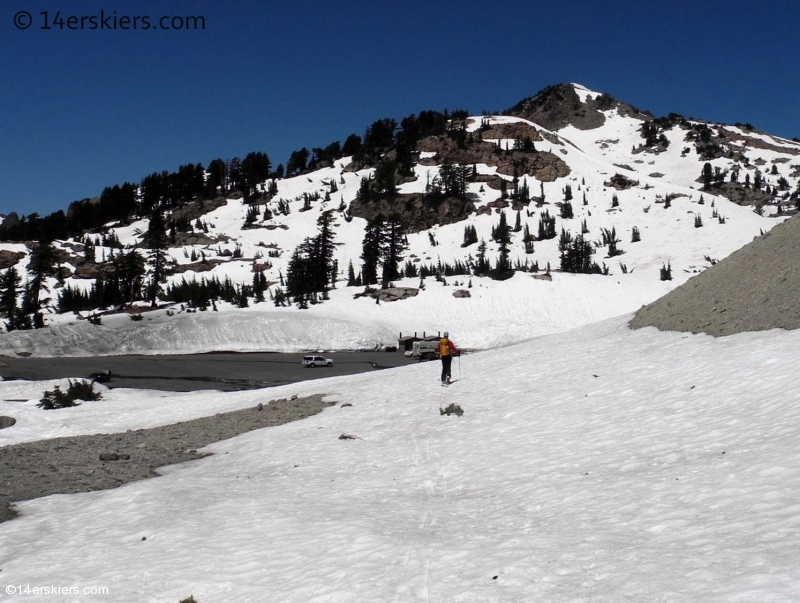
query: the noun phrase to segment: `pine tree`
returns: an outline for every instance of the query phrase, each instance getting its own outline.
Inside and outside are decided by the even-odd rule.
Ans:
[[[49,292],[46,279],[56,274],[56,253],[51,241],[41,241],[36,246],[31,254],[28,269],[30,276],[23,300],[22,312],[27,315],[33,313],[34,325],[37,328],[44,325],[41,309],[46,300],[41,298],[41,291]]]
[[[538,233],[538,240],[545,240],[554,238],[556,236],[555,227],[555,217],[550,217],[549,211],[545,210],[540,217]]]
[[[21,277],[14,266],[10,266],[4,273],[0,274],[0,312],[4,313],[7,319],[6,326],[6,331],[12,331],[25,327],[25,322],[17,304],[17,296],[20,289],[21,281]]]
[[[702,171],[701,176],[703,183],[703,190],[709,190],[711,186],[713,179],[713,174],[712,167],[710,163],[706,162],[703,167]]]
[[[505,211],[500,213],[500,221],[495,233],[495,239],[498,244],[498,261],[496,267],[492,272],[491,277],[500,280],[510,277],[512,271],[509,259],[510,251],[509,247],[511,242],[511,230],[507,224]]]
[[[113,262],[115,270],[116,292],[121,302],[125,304],[129,304],[135,300],[140,299],[142,282],[141,280],[145,273],[145,262],[141,255],[134,250],[124,254],[120,254],[114,258]]]
[[[351,259],[348,266],[348,270],[347,287],[351,287],[356,285],[356,277],[354,272],[354,268]]]
[[[155,211],[150,218],[148,229],[143,238],[143,245],[151,250],[148,255],[148,261],[151,271],[151,276],[147,291],[147,299],[151,302],[151,307],[156,308],[158,295],[162,292],[161,283],[165,281],[169,260],[167,253],[168,243],[164,218],[160,211]]]
[[[382,235],[384,218],[379,215],[372,221],[367,224],[363,241],[361,258],[363,263],[361,272],[362,282],[364,286],[374,285],[378,283],[378,266],[383,252],[382,247],[383,238]]]
[[[476,276],[486,275],[489,271],[489,264],[486,257],[487,245],[485,240],[481,240],[477,250],[477,257],[474,272]]]
[[[382,234],[383,241],[381,247],[383,252],[382,257],[382,287],[386,288],[391,280],[395,280],[400,277],[400,272],[399,268],[403,253],[407,247],[405,243],[403,228],[399,215],[393,214],[389,219],[384,222]]]

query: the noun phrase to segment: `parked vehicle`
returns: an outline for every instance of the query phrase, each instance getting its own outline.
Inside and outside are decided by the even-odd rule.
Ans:
[[[418,358],[421,360],[430,360],[438,358],[438,351],[439,341],[415,341],[412,345],[410,356]]]
[[[302,362],[303,365],[308,368],[314,368],[318,366],[323,367],[333,367],[333,359],[327,358],[320,356],[304,356]]]

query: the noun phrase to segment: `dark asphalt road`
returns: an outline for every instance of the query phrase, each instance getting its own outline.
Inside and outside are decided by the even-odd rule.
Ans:
[[[0,375],[6,380],[20,379],[35,380],[88,377],[93,373],[111,370],[112,379],[104,385],[111,388],[122,387],[176,391],[190,391],[210,389],[228,391],[255,389],[332,376],[347,375],[401,366],[418,362],[407,358],[400,352],[358,352],[321,354],[334,360],[334,366],[329,368],[304,368],[301,363],[303,354],[253,353],[215,353],[192,355],[146,356],[115,356],[76,358],[21,358],[0,356]]]

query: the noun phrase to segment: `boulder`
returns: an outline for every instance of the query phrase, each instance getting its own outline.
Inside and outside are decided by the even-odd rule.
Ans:
[[[4,429],[12,426],[16,424],[16,419],[12,417],[8,416],[0,416],[0,429]]]
[[[18,261],[25,257],[26,254],[23,252],[17,252],[6,250],[0,250],[0,270],[6,269],[16,265]]]
[[[452,295],[456,298],[470,298],[471,294],[468,290],[464,289],[461,289],[454,291]]]

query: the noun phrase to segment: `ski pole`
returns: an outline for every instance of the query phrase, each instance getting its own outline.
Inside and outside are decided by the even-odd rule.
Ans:
[[[460,352],[458,356],[459,360],[459,380],[463,379],[462,378],[461,373],[461,369],[460,358],[461,354]]]

